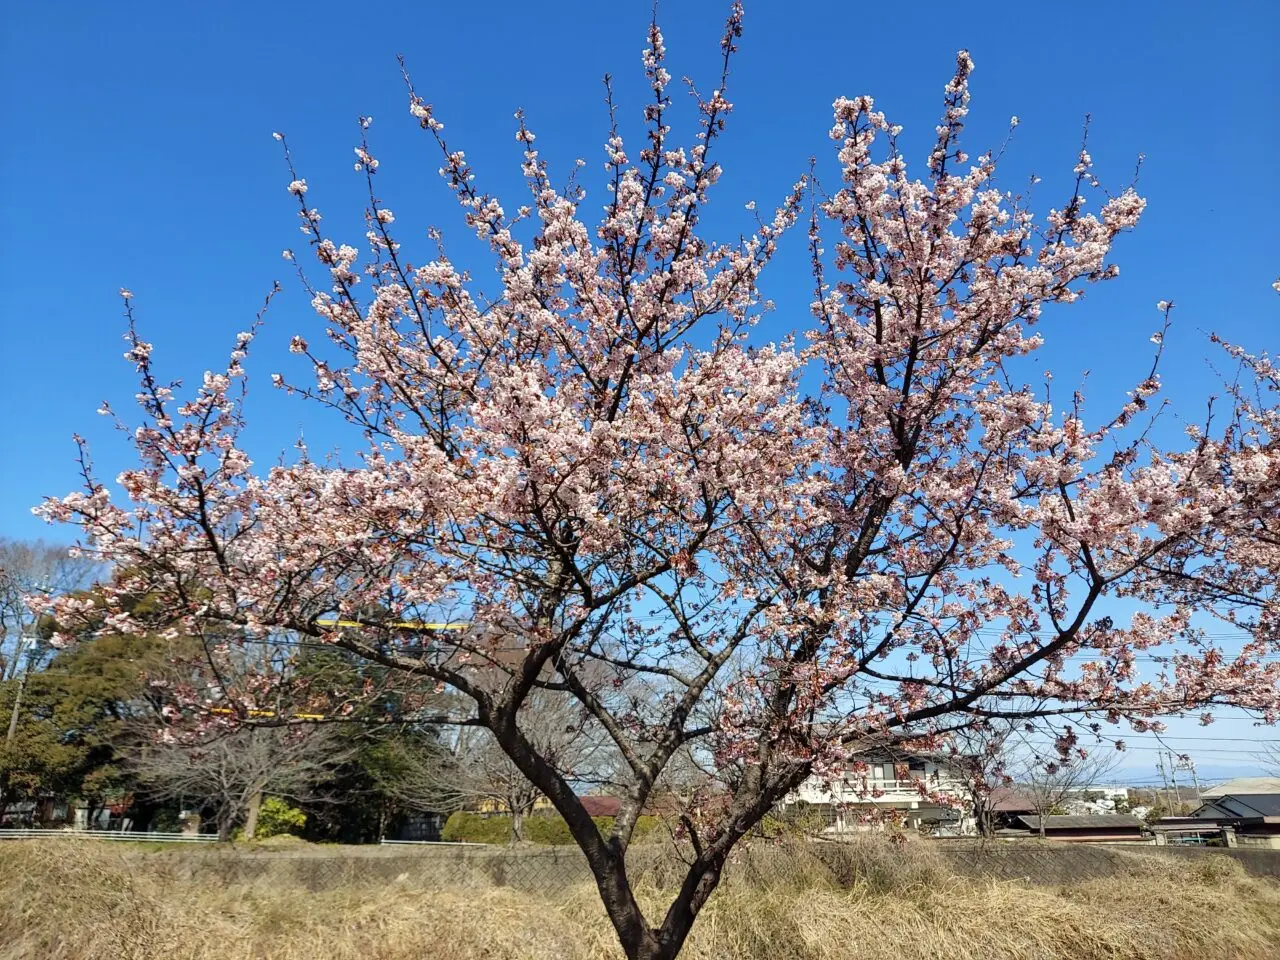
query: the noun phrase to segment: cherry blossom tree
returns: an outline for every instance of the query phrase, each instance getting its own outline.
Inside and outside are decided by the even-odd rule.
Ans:
[[[805,778],[841,776],[877,750],[943,750],[955,732],[997,719],[1049,724],[1061,755],[1079,754],[1095,731],[1152,730],[1161,716],[1236,704],[1274,721],[1279,711],[1274,550],[1254,540],[1273,528],[1280,476],[1273,395],[1238,393],[1234,414],[1207,422],[1165,450],[1150,425],[1160,384],[1154,364],[1119,410],[1102,415],[1021,382],[1027,357],[1086,286],[1112,278],[1111,243],[1138,222],[1145,202],[1133,189],[1107,194],[1082,148],[1071,192],[1044,216],[996,184],[997,153],[969,156],[961,146],[973,62],[961,52],[934,143],[918,176],[909,175],[898,133],[869,97],[835,100],[831,131],[839,180],[807,176],[745,235],[726,243],[708,237],[702,214],[721,174],[716,151],[732,108],[726,90],[743,14],[735,4],[721,42],[722,73],[710,94],[692,88],[700,122],[691,143],[677,143],[663,37],[654,23],[642,60],[650,91],[643,141],[632,146],[615,119],[606,137],[603,211],[596,218],[578,171],[557,185],[522,114],[514,126],[530,200],[510,210],[483,189],[431,106],[408,84],[410,113],[442,153],[441,173],[497,271],[491,290],[451,258],[438,231],[419,255],[393,237],[397,218],[376,193],[378,165],[362,119],[356,167],[369,184],[365,254],[329,234],[290,158],[290,191],[325,280],[308,286],[322,335],[292,340],[314,376],[273,381],[347,421],[363,439],[359,462],[323,464],[303,450],[292,462],[256,470],[242,443],[244,362],[255,331],[240,334],[228,365],[192,390],[161,380],[125,293],[130,359],[139,374],[138,466],[120,475],[121,502],[84,462],[85,490],[41,507],[47,519],[79,525],[84,549],[119,570],[115,592],[157,596],[172,635],[205,637],[212,648],[276,635],[332,644],[467,703],[454,721],[485,727],[513,765],[558,809],[585,857],[628,958],[675,958],[741,838]],[[583,722],[615,752],[623,805],[608,835],[599,833],[563,770],[526,730],[523,706],[540,690],[574,698]],[[664,913],[648,914],[635,899],[629,855],[637,819],[676,757],[715,770],[678,816],[687,872]],[[815,294],[785,314],[802,328],[774,343],[760,336],[760,277],[786,234],[803,243],[806,223]],[[1194,628],[1198,610],[1234,619],[1252,637],[1239,651],[1218,648]],[[247,689],[233,703],[245,719],[271,691]],[[108,629],[137,628],[122,605]],[[75,600],[59,603],[59,622],[76,617]]]

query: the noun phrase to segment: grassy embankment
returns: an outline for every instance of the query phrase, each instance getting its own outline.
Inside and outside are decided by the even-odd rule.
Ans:
[[[1272,960],[1280,957],[1280,883],[1246,877],[1236,862],[1220,857],[1173,862],[1137,857],[1131,875],[1050,888],[956,877],[926,843],[897,848],[871,841],[854,845],[834,871],[798,847],[755,849],[740,861],[704,913],[684,954],[690,960],[1115,960]],[[359,880],[316,892],[299,885],[286,860],[269,865],[253,883],[193,880],[183,858],[206,855],[201,851],[132,852],[97,842],[9,842],[0,847],[0,960],[487,960],[606,960],[620,956],[593,889],[585,885],[535,896],[490,885],[470,874],[467,887],[449,887],[414,879],[411,871],[393,879]],[[658,868],[646,882],[645,901],[656,905],[669,878]]]

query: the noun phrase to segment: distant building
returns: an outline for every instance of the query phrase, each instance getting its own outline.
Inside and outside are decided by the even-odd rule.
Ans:
[[[581,804],[589,816],[596,817],[616,817],[621,809],[621,798],[610,795],[588,795],[579,797]]]
[[[1017,817],[1036,813],[1034,798],[1016,786],[996,786],[982,800],[985,811],[990,818],[991,828],[999,830],[1017,827]]]
[[[510,808],[506,801],[495,797],[484,797],[468,805],[466,809],[485,815],[506,815],[511,813]],[[554,807],[550,800],[542,794],[538,794],[534,800],[530,809],[531,813],[554,813]]]
[[[866,765],[866,775],[851,773],[838,782],[828,784],[811,777],[780,804],[783,815],[803,810],[823,821],[822,831],[830,836],[865,831],[886,814],[896,815],[910,828],[927,830],[944,835],[973,834],[974,820],[968,810],[968,789],[963,771],[947,760],[914,756],[882,754],[858,759]]]
[[[1234,794],[1215,797],[1194,811],[1191,819],[1205,824],[1212,823],[1221,831],[1225,842],[1232,845],[1259,847],[1280,850],[1280,793]]]
[[[1280,794],[1280,777],[1243,777],[1229,780],[1217,786],[1201,790],[1200,799],[1207,801],[1230,795],[1245,795]]]
[[[1062,804],[1068,814],[1083,815],[1103,815],[1129,812],[1129,792],[1127,787],[1089,785],[1071,789],[1063,799]]]

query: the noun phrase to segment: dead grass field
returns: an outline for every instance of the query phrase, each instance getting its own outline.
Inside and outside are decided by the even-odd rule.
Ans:
[[[959,878],[922,843],[900,848],[870,841],[822,866],[801,848],[761,848],[744,855],[700,919],[683,957],[696,960],[1267,960],[1280,957],[1280,883],[1246,877],[1238,863],[1221,857],[1175,862],[1142,858],[1131,875],[1050,888]],[[313,893],[269,872],[253,884],[217,885],[183,879],[177,865],[194,851],[130,852],[95,842],[7,842],[0,849],[0,960],[533,960],[603,960],[621,957],[593,890],[585,885],[536,897],[505,888],[457,889],[381,879]],[[667,878],[660,867],[647,874],[646,900],[656,903]]]

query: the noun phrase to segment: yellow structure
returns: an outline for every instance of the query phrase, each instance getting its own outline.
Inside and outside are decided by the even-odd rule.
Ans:
[[[436,623],[416,621],[398,621],[379,625],[397,629],[418,630],[430,632],[458,631],[465,630],[470,626],[466,623]],[[316,620],[317,626],[345,628],[357,628],[369,625],[356,621],[329,619]],[[291,715],[289,719],[316,721],[330,719],[325,714],[297,713]],[[252,709],[245,712],[249,718],[276,718],[276,711]],[[237,712],[227,708],[210,708],[209,713],[224,715],[236,715]],[[550,806],[549,800],[545,805]]]

